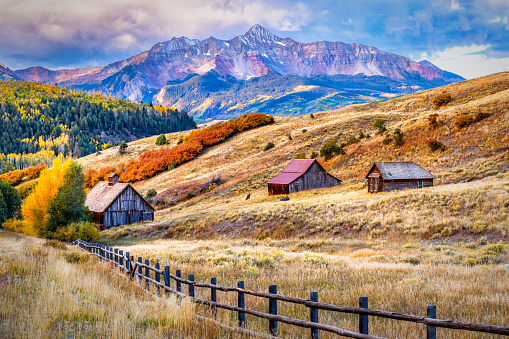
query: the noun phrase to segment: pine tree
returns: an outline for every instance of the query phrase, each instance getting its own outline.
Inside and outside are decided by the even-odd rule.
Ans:
[[[0,180],[0,191],[2,195],[5,206],[5,219],[15,218],[19,216],[21,208],[21,199],[18,191],[9,184],[4,180]],[[1,221],[1,216],[0,219]]]
[[[63,184],[59,189],[57,194],[50,202],[48,208],[49,217],[47,222],[46,229],[50,232],[55,232],[61,227],[73,222],[85,221],[90,220],[90,213],[88,209],[84,204],[86,199],[85,184],[85,178],[82,166],[73,160],[65,170]]]

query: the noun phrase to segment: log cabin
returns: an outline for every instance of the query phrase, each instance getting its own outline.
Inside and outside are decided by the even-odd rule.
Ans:
[[[326,172],[324,168],[314,159],[293,159],[281,173],[268,182],[268,195],[282,195],[311,189],[337,186],[341,184],[341,180]]]
[[[94,222],[98,224],[103,230],[122,225],[154,220],[154,209],[129,183],[120,183],[116,173],[111,173],[108,177],[108,182],[102,181],[96,184],[90,191],[87,196],[85,204],[94,215]]]
[[[366,176],[368,183],[368,192],[374,193],[383,192],[413,188],[420,188],[433,186],[433,182],[434,176],[420,166],[411,161],[409,162],[375,162]]]

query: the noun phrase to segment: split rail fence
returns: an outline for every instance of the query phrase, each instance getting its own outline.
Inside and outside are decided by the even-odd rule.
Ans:
[[[277,294],[277,285],[269,285],[269,293],[252,291],[245,289],[243,281],[238,281],[237,287],[224,287],[217,284],[217,279],[213,276],[210,283],[203,283],[195,282],[193,274],[189,274],[187,279],[181,278],[181,270],[177,269],[174,274],[170,274],[170,267],[166,266],[161,270],[159,263],[155,263],[155,267],[151,267],[147,258],[144,263],[142,257],[138,257],[138,261],[134,261],[134,257],[127,252],[95,243],[88,243],[79,239],[71,244],[80,246],[79,248],[116,265],[131,279],[135,277],[141,281],[145,280],[147,290],[151,283],[157,287],[158,295],[164,289],[168,294],[172,293],[181,298],[189,298],[192,302],[212,307],[213,313],[217,318],[217,308],[238,312],[238,329],[246,333],[261,336],[265,335],[245,329],[246,322],[245,315],[248,314],[268,320],[269,337],[278,337],[278,322],[310,329],[310,335],[312,339],[319,339],[319,331],[325,331],[345,337],[367,339],[384,338],[369,334],[369,316],[419,323],[426,325],[427,339],[436,339],[436,327],[496,334],[509,336],[509,327],[476,323],[436,319],[436,305],[427,305],[427,317],[372,309],[368,308],[368,297],[359,297],[359,307],[354,307],[323,303],[318,302],[318,292],[310,292],[310,299],[286,296]],[[333,311],[358,315],[358,332],[351,331],[336,327],[319,323],[318,316],[318,310]],[[278,301],[303,305],[309,308],[310,313],[309,320],[295,319],[278,315]],[[268,299],[268,313],[252,310],[245,307],[245,294]],[[237,306],[219,303],[217,299],[216,291],[231,292],[237,293]],[[195,287],[210,289],[210,300],[195,298]],[[182,293],[182,284],[188,285],[188,294]],[[150,270],[153,272],[151,279]]]

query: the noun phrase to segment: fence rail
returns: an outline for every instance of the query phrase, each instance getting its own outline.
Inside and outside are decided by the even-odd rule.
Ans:
[[[318,302],[318,292],[311,292],[309,299],[281,295],[277,294],[277,285],[269,285],[269,293],[253,291],[245,289],[243,281],[239,281],[237,287],[226,287],[218,285],[215,277],[211,277],[211,283],[194,282],[194,274],[189,274],[188,279],[181,278],[181,271],[177,269],[174,275],[170,273],[170,267],[166,266],[161,271],[159,263],[155,263],[155,267],[151,267],[147,258],[144,264],[142,257],[138,257],[138,262],[127,252],[102,245],[89,243],[78,239],[72,244],[104,260],[111,262],[122,269],[128,278],[136,278],[140,281],[145,280],[147,290],[152,283],[157,289],[158,295],[163,290],[182,298],[186,297],[198,304],[207,305],[213,308],[215,317],[217,317],[217,308],[238,312],[238,325],[240,329],[245,329],[245,313],[261,318],[269,320],[269,337],[277,337],[277,323],[279,322],[310,329],[312,339],[318,339],[320,330],[352,338],[370,339],[383,338],[369,334],[369,316],[419,323],[426,325],[428,339],[436,339],[436,327],[464,330],[509,336],[509,327],[458,321],[436,319],[436,305],[427,305],[427,317],[373,309],[368,308],[368,297],[359,297],[359,307],[343,306]],[[359,331],[355,332],[332,326],[318,323],[318,310],[324,310],[358,315]],[[277,301],[287,302],[307,306],[310,311],[310,320],[295,319],[283,316],[277,314]],[[269,314],[245,308],[244,301],[245,294],[267,299],[269,300]],[[217,290],[225,292],[235,292],[238,296],[238,305],[234,306],[217,302],[216,294]],[[195,298],[194,287],[211,289],[210,300]],[[182,284],[188,285],[188,294],[182,293]],[[171,280],[175,280],[176,289],[171,287]],[[150,271],[154,272],[154,279],[150,277]],[[245,330],[248,334],[253,334],[253,331]],[[161,275],[164,279],[161,283]]]

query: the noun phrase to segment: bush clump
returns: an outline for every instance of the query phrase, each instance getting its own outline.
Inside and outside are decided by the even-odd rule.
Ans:
[[[167,144],[167,142],[166,138],[164,134],[160,134],[157,138],[155,144],[159,146]]]
[[[437,128],[439,124],[438,121],[438,115],[437,113],[433,113],[428,116],[428,130],[433,130]]]
[[[439,141],[435,139],[430,139],[426,141],[427,146],[429,147],[432,152],[435,152],[439,150],[443,151],[447,148]]]
[[[385,126],[386,120],[382,119],[376,119],[374,123],[374,128],[378,129],[377,134],[380,134],[386,131],[387,130]]]
[[[394,133],[394,135],[395,145],[399,147],[400,145],[401,147],[404,143],[404,136],[403,132],[399,129],[396,129]]]
[[[320,150],[320,156],[325,157],[326,161],[327,160],[331,159],[334,155],[338,155],[345,154],[345,152],[341,147],[337,145],[337,140],[330,140],[323,145]]]
[[[435,109],[437,109],[445,105],[446,105],[452,101],[452,98],[450,94],[446,93],[442,93],[433,98],[432,102],[434,106]]]
[[[156,196],[157,195],[157,191],[153,188],[152,188],[148,190],[145,197],[146,199],[150,199]]]
[[[89,242],[96,242],[99,238],[99,231],[95,224],[88,222],[74,222],[66,226],[59,228],[56,234],[58,239],[70,242],[80,239]]]
[[[306,159],[306,156],[304,152],[300,152],[302,153],[297,153],[294,158],[295,159]]]
[[[65,257],[66,262],[71,263],[84,263],[88,261],[90,257],[90,256],[84,253],[74,252],[70,252],[72,253],[63,253],[64,259]]]
[[[271,142],[270,142],[264,147],[263,151],[267,151],[275,147],[275,145]]]
[[[474,123],[474,119],[469,115],[465,114],[457,117],[456,118],[454,123],[456,127],[457,127],[460,129],[466,128]]]

